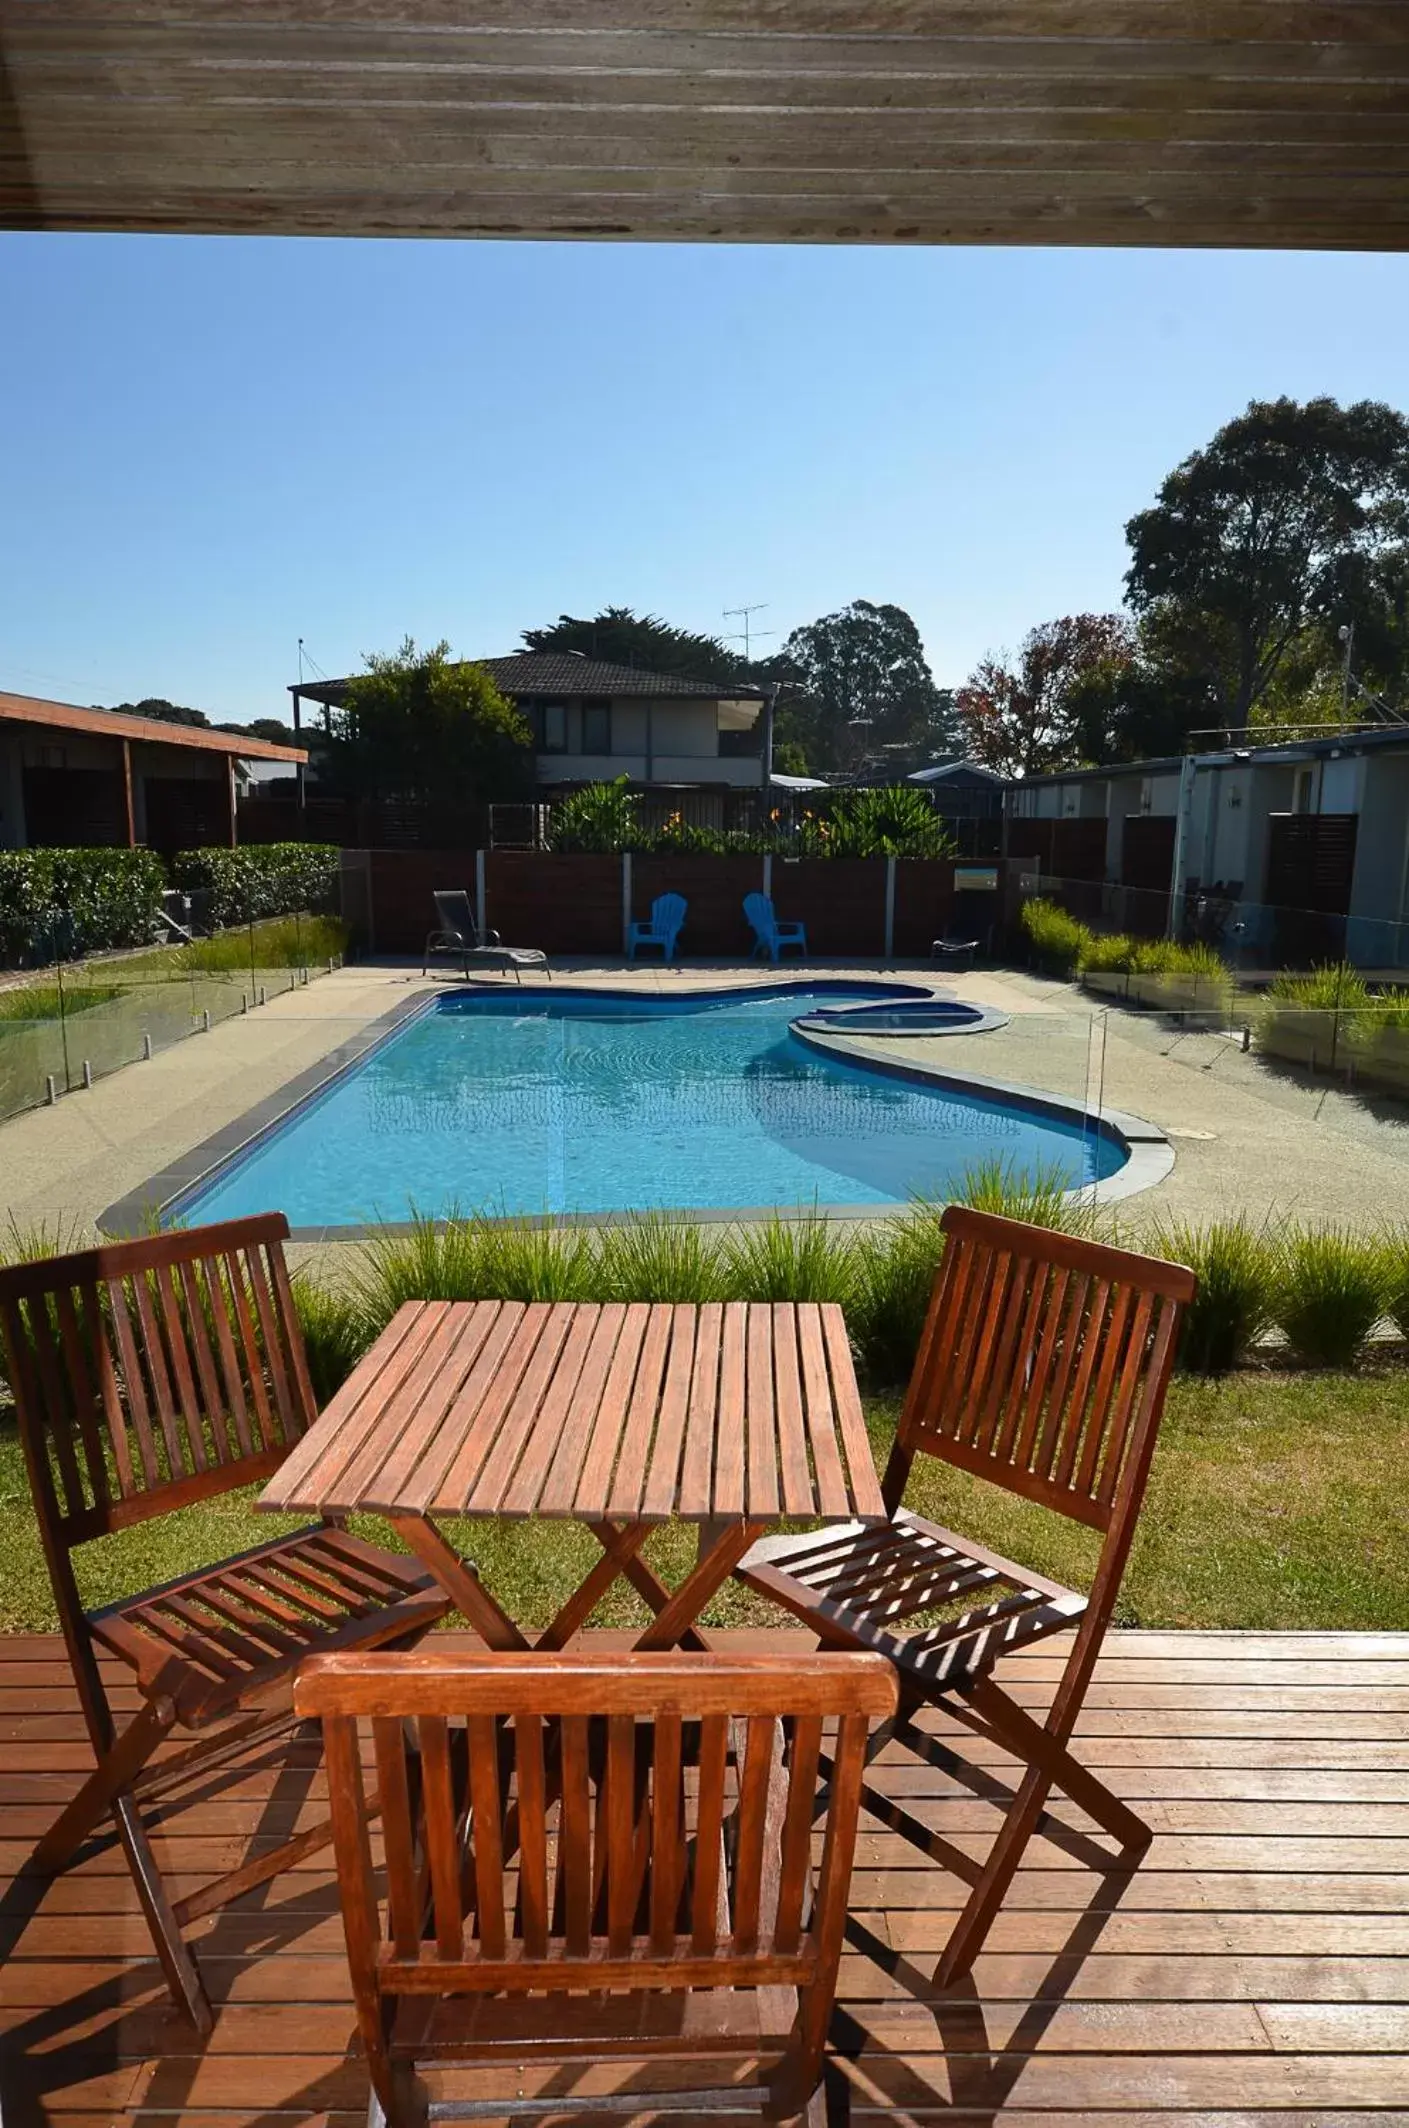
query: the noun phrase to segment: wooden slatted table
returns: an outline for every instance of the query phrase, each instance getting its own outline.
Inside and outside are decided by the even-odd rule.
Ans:
[[[604,1553],[535,1644],[559,1648],[581,1628],[612,1581],[626,1577],[656,1614],[636,1644],[643,1649],[704,1644],[695,1621],[745,1551],[779,1516],[882,1523],[887,1519],[870,1451],[842,1313],[836,1305],[803,1303],[609,1304],[482,1302],[412,1302],[403,1306],[263,1492],[260,1508],[337,1515],[366,1511],[386,1516],[489,1645],[505,1650],[530,1643],[435,1524],[437,1517],[542,1517],[583,1521],[600,1541]],[[672,1593],[640,1555],[651,1527],[673,1518],[700,1525],[698,1562]]]

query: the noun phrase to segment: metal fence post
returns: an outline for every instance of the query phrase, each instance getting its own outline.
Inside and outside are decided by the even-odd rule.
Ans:
[[[896,872],[896,858],[891,855],[886,858],[884,928],[884,958],[888,961],[893,957]]]
[[[487,900],[486,855],[482,848],[475,851],[475,891],[476,921],[481,943],[485,940],[487,928]]]
[[[633,890],[632,883],[632,854],[628,849],[622,852],[622,956],[629,956]]]

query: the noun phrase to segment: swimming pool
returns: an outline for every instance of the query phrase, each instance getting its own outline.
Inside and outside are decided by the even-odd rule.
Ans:
[[[191,1220],[218,1220],[279,1206],[296,1229],[343,1228],[420,1213],[605,1214],[654,1208],[705,1212],[808,1205],[882,1208],[949,1191],[976,1162],[997,1155],[1019,1170],[1060,1168],[1071,1186],[1106,1178],[1125,1163],[1125,1145],[1076,1114],[1045,1113],[1011,1099],[886,1075],[802,1044],[788,1026],[817,1002],[839,1005],[915,995],[896,986],[801,982],[752,991],[658,998],[571,991],[443,994],[237,1158],[180,1197],[172,1209]]]

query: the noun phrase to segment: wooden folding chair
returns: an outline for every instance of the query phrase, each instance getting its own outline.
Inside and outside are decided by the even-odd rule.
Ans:
[[[450,1608],[447,1599],[419,1564],[372,1547],[327,1521],[91,1612],[84,1610],[71,1553],[87,1541],[267,1478],[317,1414],[281,1244],[290,1230],[280,1213],[88,1250],[0,1271],[0,1315],[37,1519],[60,1619],[97,1767],[39,1844],[34,1865],[59,1870],[103,1817],[112,1814],[170,1988],[200,2030],[211,2028],[210,2007],[183,1929],[332,1839],[328,1820],[176,1901],[169,1899],[140,1815],[139,1798],[219,1754],[290,1723],[292,1673],[309,1650],[413,1642]],[[119,1731],[98,1663],[99,1651],[131,1665],[143,1704]],[[195,1743],[154,1757],[175,1730],[198,1733]]]
[[[1182,1313],[1197,1284],[1186,1268],[964,1208],[949,1207],[941,1222],[948,1238],[882,1490],[893,1520],[880,1528],[857,1525],[760,1540],[735,1570],[746,1585],[786,1606],[817,1631],[823,1646],[880,1651],[898,1665],[901,1699],[895,1734],[925,1759],[952,1767],[954,1758],[915,1724],[918,1709],[938,1701],[967,1728],[994,1739],[1027,1767],[983,1866],[868,1786],[865,1804],[970,1884],[969,1897],[935,1970],[942,1986],[970,1971],[1055,1784],[1117,1840],[1128,1859],[1148,1845],[1150,1831],[1068,1748],[1120,1586],[1148,1476]],[[1101,1531],[1104,1539],[1089,1597],[1083,1596],[907,1511],[901,1504],[913,1461],[924,1452]],[[1044,1636],[1076,1628],[1045,1723],[1028,1715],[991,1675],[1001,1657]]]
[[[294,1694],[298,1712],[322,1716],[349,1962],[375,2099],[391,2128],[425,2120],[429,2094],[416,2064],[479,2064],[475,2095],[441,2099],[432,2117],[730,2109],[820,2124],[822,2059],[842,1943],[869,1718],[895,1712],[894,1670],[877,1656],[728,1657],[699,1653],[439,1655],[426,1649],[409,1656],[321,1656],[303,1667]],[[378,1904],[358,1720],[370,1716],[386,1863],[386,1916]],[[824,1722],[838,1721],[816,1877],[811,1849]],[[606,2064],[630,2080],[589,2076],[582,2094],[570,2091],[571,2068]],[[729,2083],[702,2083],[705,2062],[724,2064]]]

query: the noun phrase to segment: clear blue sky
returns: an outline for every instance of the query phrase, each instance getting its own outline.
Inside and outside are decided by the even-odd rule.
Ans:
[[[227,718],[284,713],[300,634],[325,672],[356,670],[363,652],[444,635],[464,655],[509,651],[524,627],[618,602],[717,632],[723,608],[763,600],[774,637],[857,596],[898,602],[915,614],[941,684],[1049,616],[1119,604],[1126,521],[1175,462],[1254,396],[1380,396],[1409,409],[1409,258],[1251,254],[715,248],[0,236],[0,687],[88,703],[162,694]]]

